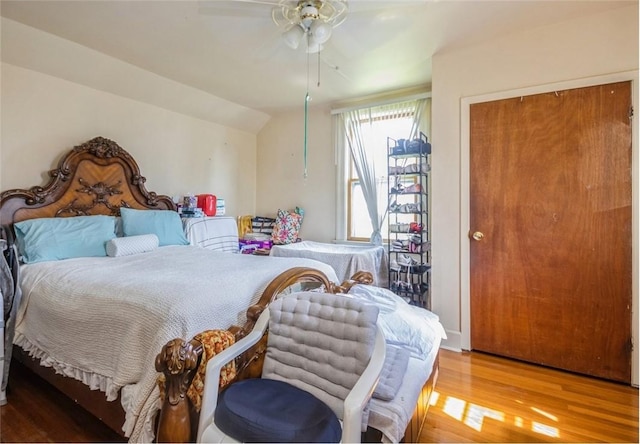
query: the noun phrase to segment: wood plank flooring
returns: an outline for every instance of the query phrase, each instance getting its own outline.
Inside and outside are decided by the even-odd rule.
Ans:
[[[126,442],[126,440],[86,411],[78,406],[70,399],[29,370],[13,361],[11,367],[7,397],[8,403],[0,408],[0,442],[32,443],[39,442]]]
[[[473,352],[458,353],[442,350],[440,360],[440,373],[420,442],[582,442],[619,442],[638,443],[638,389],[628,386],[485,354]]]
[[[631,387],[479,353],[458,353],[442,350],[440,361],[440,374],[425,426],[419,438],[422,442],[638,442],[638,390]],[[0,442],[120,442],[125,440],[43,381],[17,365],[11,369],[9,404],[0,408]]]

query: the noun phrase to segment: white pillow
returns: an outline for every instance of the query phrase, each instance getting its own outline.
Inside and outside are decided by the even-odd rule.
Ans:
[[[108,256],[113,257],[124,256],[147,252],[158,248],[159,244],[159,238],[154,234],[141,235],[124,237],[117,237],[108,241],[106,245],[106,251]]]

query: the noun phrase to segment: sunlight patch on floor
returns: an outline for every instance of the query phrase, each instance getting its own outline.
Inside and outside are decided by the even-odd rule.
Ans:
[[[505,414],[504,413],[474,404],[469,404],[464,422],[468,426],[476,430],[477,431],[481,431],[483,421],[485,417],[491,418],[499,421],[504,422],[505,418]]]
[[[442,411],[460,422],[463,418],[466,405],[466,401],[456,398],[448,396],[446,400]]]
[[[551,437],[557,438],[560,436],[558,428],[546,425],[538,422],[532,421],[532,431]]]
[[[558,418],[554,415],[553,415],[535,407],[531,407],[531,410],[535,411],[535,412],[552,420],[556,422],[558,421]]]
[[[446,414],[455,419],[462,422],[469,427],[481,433],[483,424],[484,418],[490,418],[502,422],[506,422],[507,418],[504,412],[498,411],[451,396],[446,396],[443,402],[442,411]],[[559,428],[551,426],[531,420],[531,431],[550,437],[555,438],[560,437]],[[553,421],[558,421],[557,417],[549,413],[535,407],[529,407],[535,412]],[[439,392],[433,391],[429,401],[430,406],[436,406],[441,398]],[[521,428],[525,428],[525,419],[519,416],[514,416],[513,422],[516,427]],[[524,404],[520,401],[516,400],[517,403]]]

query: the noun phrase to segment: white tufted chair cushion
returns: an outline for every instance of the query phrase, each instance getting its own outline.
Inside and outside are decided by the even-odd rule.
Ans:
[[[343,418],[343,405],[344,400],[369,362],[374,346],[377,327],[378,307],[344,296],[314,292],[301,292],[288,295],[277,300],[270,305],[270,315],[267,351],[264,363],[262,377],[286,382],[311,393],[330,407],[339,418]]]

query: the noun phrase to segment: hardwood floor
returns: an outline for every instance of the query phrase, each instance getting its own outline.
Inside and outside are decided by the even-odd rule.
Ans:
[[[126,440],[83,409],[78,406],[69,398],[63,395],[56,389],[24,367],[13,361],[11,367],[7,397],[8,403],[0,408],[0,442],[19,442],[23,443],[40,442],[126,442]]]
[[[638,389],[620,384],[533,365],[481,353],[458,353],[442,350],[440,360],[440,373],[420,442],[619,442],[638,443]]]
[[[638,442],[638,390],[631,387],[479,353],[458,353],[442,350],[440,361],[440,375],[420,442]],[[0,408],[0,442],[117,442],[125,440],[23,367],[15,366],[11,370],[10,381],[9,404]]]

